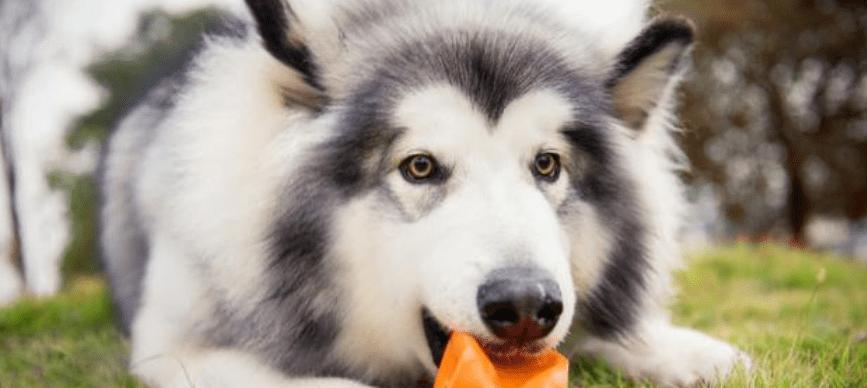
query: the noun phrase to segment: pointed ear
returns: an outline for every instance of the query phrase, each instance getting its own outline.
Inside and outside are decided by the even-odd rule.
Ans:
[[[627,47],[619,56],[616,67],[607,84],[611,92],[618,117],[631,128],[638,130],[643,129],[649,117],[658,109],[670,107],[671,91],[678,82],[693,42],[694,30],[692,23],[685,18],[662,18],[652,21]]]
[[[319,69],[305,39],[302,26],[299,18],[287,0],[245,0],[248,7],[256,23],[263,45],[272,56],[281,62],[299,72],[308,84],[318,90],[323,90],[319,74]]]

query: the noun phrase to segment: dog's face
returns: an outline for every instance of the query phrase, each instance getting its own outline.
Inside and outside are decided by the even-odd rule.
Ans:
[[[371,186],[337,213],[343,227],[335,234],[344,250],[342,260],[366,266],[367,275],[358,279],[359,288],[380,287],[394,299],[405,299],[404,308],[417,318],[416,327],[424,321],[434,360],[440,357],[444,332],[455,330],[473,334],[494,354],[533,352],[556,345],[567,332],[574,310],[575,294],[570,268],[571,241],[567,221],[575,219],[585,202],[573,182],[582,180],[587,156],[577,151],[561,131],[576,124],[572,114],[577,111],[570,99],[551,89],[532,90],[504,104],[501,115],[493,121],[466,93],[452,85],[434,82],[400,93],[381,122],[392,134],[363,163],[370,167],[362,173]],[[347,123],[361,123],[365,120],[348,120]]]
[[[405,34],[368,55],[353,53],[351,36],[321,57],[338,58],[342,46],[350,63],[331,64],[334,68],[354,69],[352,77],[327,76],[329,64],[317,59],[316,44],[304,44],[303,28],[292,29],[288,22],[298,14],[282,1],[249,1],[267,49],[278,59],[304,76],[310,87],[324,96],[319,120],[333,124],[334,136],[316,149],[316,161],[311,166],[336,196],[326,198],[334,209],[329,218],[329,249],[345,298],[338,351],[350,367],[365,368],[372,375],[416,362],[435,369],[450,331],[468,332],[478,339],[493,358],[515,358],[555,346],[567,335],[576,315],[589,330],[615,332],[630,324],[642,285],[645,230],[635,189],[635,172],[625,167],[623,146],[661,109],[667,108],[666,99],[691,39],[691,28],[681,20],[655,22],[616,59],[598,66],[606,71],[593,71],[580,66],[593,58],[575,58],[534,34],[524,35],[496,29],[472,32],[424,27],[417,37]],[[388,11],[374,17],[343,17],[353,22],[387,26]],[[365,31],[357,23],[339,31]],[[348,86],[334,84],[334,79],[345,79]]]

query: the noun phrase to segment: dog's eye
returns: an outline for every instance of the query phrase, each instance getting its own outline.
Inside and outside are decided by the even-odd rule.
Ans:
[[[556,181],[559,176],[561,168],[559,155],[551,153],[542,153],[537,155],[533,166],[533,171],[536,176],[540,178],[551,182]]]
[[[405,179],[413,183],[422,183],[434,180],[441,176],[440,168],[437,162],[431,155],[420,154],[409,157],[401,163],[400,169]]]

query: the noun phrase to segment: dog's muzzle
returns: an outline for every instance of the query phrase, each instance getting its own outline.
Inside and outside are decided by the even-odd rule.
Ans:
[[[542,350],[544,346],[540,340],[549,335],[558,322],[563,310],[563,304],[560,289],[555,281],[544,271],[530,267],[512,267],[492,271],[477,292],[477,304],[480,316],[485,325],[496,338],[483,341],[482,345],[491,356],[505,356],[534,353]],[[434,363],[439,367],[452,330],[444,325],[426,308],[422,311],[422,318],[425,335]],[[481,333],[470,333],[476,335]]]

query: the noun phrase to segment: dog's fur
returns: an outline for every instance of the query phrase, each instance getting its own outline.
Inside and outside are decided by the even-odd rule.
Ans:
[[[477,291],[487,275],[504,267],[527,266],[549,275],[563,293],[564,311],[555,329],[535,345],[603,358],[630,375],[668,385],[689,385],[723,378],[744,357],[733,347],[701,334],[671,325],[664,309],[670,295],[670,273],[678,264],[677,236],[683,200],[676,173],[678,153],[670,137],[675,88],[686,64],[693,33],[688,21],[658,18],[642,29],[645,4],[628,1],[618,22],[599,23],[592,1],[540,0],[248,0],[258,32],[210,39],[188,72],[163,84],[115,130],[104,159],[101,245],[119,313],[132,338],[132,370],[145,381],[160,386],[411,386],[430,381],[437,368],[425,331],[431,320],[443,329],[469,332],[488,346],[502,345],[482,322],[476,304]],[[443,167],[435,182],[409,182],[401,168],[403,159],[420,152],[432,154]],[[557,153],[564,167],[558,179],[549,182],[534,175],[530,167],[539,152]]]

